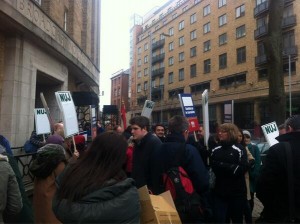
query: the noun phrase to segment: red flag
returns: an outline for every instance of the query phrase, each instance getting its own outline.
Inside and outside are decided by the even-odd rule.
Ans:
[[[125,130],[127,126],[126,119],[126,110],[125,106],[124,101],[122,101],[121,110],[121,118],[123,122],[123,127]]]

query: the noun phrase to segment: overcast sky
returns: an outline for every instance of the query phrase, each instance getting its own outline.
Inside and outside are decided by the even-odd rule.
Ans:
[[[130,43],[129,39],[130,23],[130,17],[135,13],[141,16],[143,16],[149,11],[156,6],[161,6],[169,0],[101,0],[101,19],[100,60],[100,95],[104,90],[104,96],[100,96],[100,109],[102,112],[103,105],[109,105],[110,103],[111,80],[110,79],[112,74],[122,69],[127,70],[129,67],[129,53]]]

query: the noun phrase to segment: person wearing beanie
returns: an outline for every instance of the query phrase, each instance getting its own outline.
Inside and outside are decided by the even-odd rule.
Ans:
[[[52,211],[52,200],[56,190],[55,178],[63,171],[67,163],[65,155],[65,150],[61,145],[55,144],[47,144],[38,150],[36,157],[33,161],[30,167],[30,171],[32,172],[35,177],[34,183],[33,202],[34,213],[35,223],[61,223],[57,219]]]
[[[261,171],[258,180],[256,188],[256,196],[262,203],[264,207],[261,217],[261,221],[265,223],[275,222],[280,223],[292,223],[290,222],[299,223],[300,221],[300,177],[299,175],[300,165],[299,161],[300,157],[300,114],[289,117],[284,123],[286,131],[286,133],[276,137],[277,143],[271,146],[267,154]],[[293,172],[292,179],[294,188],[294,192],[290,191],[288,180],[288,164],[292,165],[289,172]],[[294,214],[290,213],[292,206],[290,206],[289,193],[294,201]],[[287,152],[290,152],[291,156],[287,156]],[[288,150],[288,146],[290,146],[290,150]],[[291,220],[292,217],[295,220]]]

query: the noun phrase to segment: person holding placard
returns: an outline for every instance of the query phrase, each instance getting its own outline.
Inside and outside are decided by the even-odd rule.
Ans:
[[[300,178],[299,174],[300,168],[300,115],[295,115],[289,118],[284,122],[286,133],[278,136],[276,138],[279,142],[271,146],[266,156],[256,187],[256,196],[262,203],[264,207],[263,211],[261,214],[260,221],[266,223],[274,222],[287,223],[289,222],[300,223]]]

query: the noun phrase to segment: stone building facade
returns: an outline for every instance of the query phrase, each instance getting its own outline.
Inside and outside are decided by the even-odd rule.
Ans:
[[[0,133],[9,139],[12,146],[22,146],[29,137],[31,132],[34,128],[34,108],[43,107],[39,94],[43,93],[50,109],[51,115],[55,121],[61,120],[61,114],[56,101],[54,91],[69,91],[74,92],[85,91],[94,93],[98,96],[99,92],[100,40],[100,13],[101,1],[95,0],[0,0],[0,112]]]
[[[150,98],[156,102],[152,117],[152,123],[166,123],[169,118],[176,114],[182,114],[180,103],[178,99],[178,93],[191,93],[198,117],[202,124],[202,117],[201,94],[206,88],[209,92],[209,110],[210,126],[213,133],[216,125],[224,122],[224,103],[234,100],[234,121],[240,128],[254,129],[255,126],[269,122],[269,114],[267,102],[269,84],[265,74],[263,57],[265,53],[260,50],[261,36],[268,33],[256,33],[262,32],[262,26],[267,24],[267,18],[263,21],[258,20],[263,16],[268,17],[268,0],[256,0],[252,1],[244,0],[237,1],[221,0],[180,0],[178,1],[170,1],[153,12],[144,17],[142,24],[136,24],[131,28],[132,41],[136,43],[133,48],[131,67],[131,116],[140,114],[145,100]],[[289,46],[283,45],[284,49],[292,47],[295,51],[291,63],[291,85],[293,108],[293,113],[300,113],[300,66],[297,60],[297,46],[300,36],[300,28],[295,13],[300,10],[300,1],[284,0],[285,8],[284,19],[294,18],[288,26],[283,28],[283,38],[287,38],[286,32],[290,37]],[[288,61],[285,56],[283,69],[284,81],[287,98],[289,91],[288,73],[287,69]],[[288,40],[283,43],[288,45]]]

